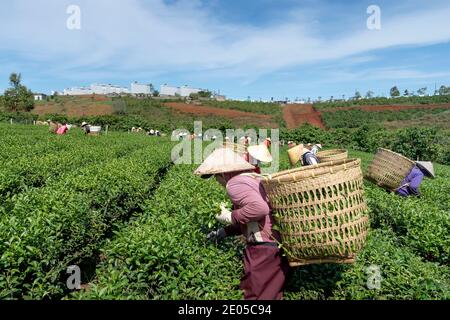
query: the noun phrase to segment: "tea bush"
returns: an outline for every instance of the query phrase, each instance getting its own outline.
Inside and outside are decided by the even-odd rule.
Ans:
[[[74,263],[81,263],[92,256],[99,247],[102,239],[109,231],[114,223],[125,219],[134,211],[139,209],[140,205],[155,187],[162,172],[169,164],[169,144],[160,145],[155,143],[122,158],[88,166],[64,175],[57,184],[34,189],[18,194],[10,210],[5,211],[0,218],[0,297],[4,299],[19,298],[33,299],[49,297],[53,298],[61,296],[65,289],[65,284],[60,278],[68,266]]]

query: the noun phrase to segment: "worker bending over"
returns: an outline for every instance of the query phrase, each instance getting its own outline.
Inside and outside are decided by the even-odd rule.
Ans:
[[[280,239],[280,234],[272,229],[274,222],[267,195],[259,178],[254,172],[255,168],[230,148],[222,148],[214,151],[194,173],[205,178],[214,176],[220,184],[224,186],[233,205],[232,212],[222,205],[220,214],[215,218],[226,226],[208,234],[207,239],[214,242],[219,242],[228,236],[245,235],[246,245],[244,252],[244,274],[239,285],[243,291],[245,300],[272,300],[281,299],[283,295],[283,289],[288,269],[288,263],[278,246]]]

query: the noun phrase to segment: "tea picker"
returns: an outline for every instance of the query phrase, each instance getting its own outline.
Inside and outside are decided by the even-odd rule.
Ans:
[[[435,174],[433,164],[430,162],[417,161],[414,167],[402,182],[400,187],[396,191],[397,194],[404,197],[413,196],[420,196],[419,188],[422,182],[424,177],[426,176],[430,178],[435,178]]]
[[[266,193],[262,184],[260,176],[254,173],[255,167],[230,148],[222,148],[214,151],[200,166],[194,173],[204,178],[215,177],[219,183],[225,187],[229,197],[233,204],[233,210],[228,209],[222,204],[220,213],[216,216],[217,220],[227,226],[208,233],[207,240],[215,242],[219,242],[228,236],[234,236],[243,235],[246,240],[246,246],[244,250],[244,275],[241,279],[240,287],[243,291],[245,300],[273,300],[282,298],[282,292],[286,277],[288,266],[287,260],[283,257],[278,245],[281,239],[279,233],[271,229],[274,221]]]
[[[82,123],[81,127],[85,134],[86,135],[88,135],[90,132],[90,127],[87,122],[82,122]]]
[[[400,154],[384,148],[379,148],[374,158],[368,167],[365,177],[370,181],[382,188],[395,193],[403,197],[414,196],[420,196],[419,188],[425,176],[430,178],[434,178],[435,174],[432,162],[417,161],[415,162]]]
[[[253,146],[249,146],[247,150],[248,152],[248,156],[247,154],[246,161],[248,158],[248,162],[254,166],[255,166],[255,173],[260,174],[261,174],[261,169],[260,167],[261,163],[271,163],[273,160],[272,156],[270,152],[266,143],[262,144]]]
[[[301,159],[304,166],[308,165],[312,165],[319,164],[320,160],[318,159],[317,154],[322,147],[322,145],[318,144],[314,145],[310,150],[307,148],[302,144],[300,144],[289,149],[288,151],[288,155],[291,166],[295,166]]]

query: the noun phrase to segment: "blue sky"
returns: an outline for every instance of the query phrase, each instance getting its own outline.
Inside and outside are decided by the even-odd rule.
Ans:
[[[8,87],[8,75],[12,72],[22,72],[23,82],[34,91],[48,92],[98,82],[129,86],[132,81],[152,83],[158,88],[161,84],[186,85],[217,90],[231,98],[284,99],[351,96],[358,89],[363,95],[370,89],[377,95],[387,95],[391,86],[396,85],[401,89],[415,90],[426,86],[432,94],[435,85],[450,84],[450,2],[441,0],[421,1],[364,1],[226,0],[135,0],[121,1],[99,0],[15,0],[1,5],[0,22],[0,93]],[[70,30],[65,26],[69,15],[66,11],[69,5],[78,5],[81,11],[81,30]],[[369,16],[366,11],[371,4],[379,6],[381,13],[381,30],[369,30],[365,24]]]

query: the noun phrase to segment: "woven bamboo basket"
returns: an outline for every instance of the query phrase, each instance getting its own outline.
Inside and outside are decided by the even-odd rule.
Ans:
[[[380,148],[368,168],[365,176],[368,180],[373,182],[383,188],[394,191],[401,185],[401,183],[413,168],[416,165],[413,161],[407,158],[402,155],[386,149]]]
[[[348,158],[348,151],[343,149],[331,149],[333,150],[328,150],[322,151],[317,153],[317,157],[320,163],[323,163],[333,161],[344,160]]]
[[[346,159],[285,171],[269,176],[264,176],[262,181],[267,192],[274,215],[277,229],[279,230],[282,240],[282,245],[287,255],[289,263],[292,267],[310,264],[331,263],[353,263],[356,255],[362,248],[365,242],[368,226],[367,206],[364,198],[363,177],[359,159]]]

